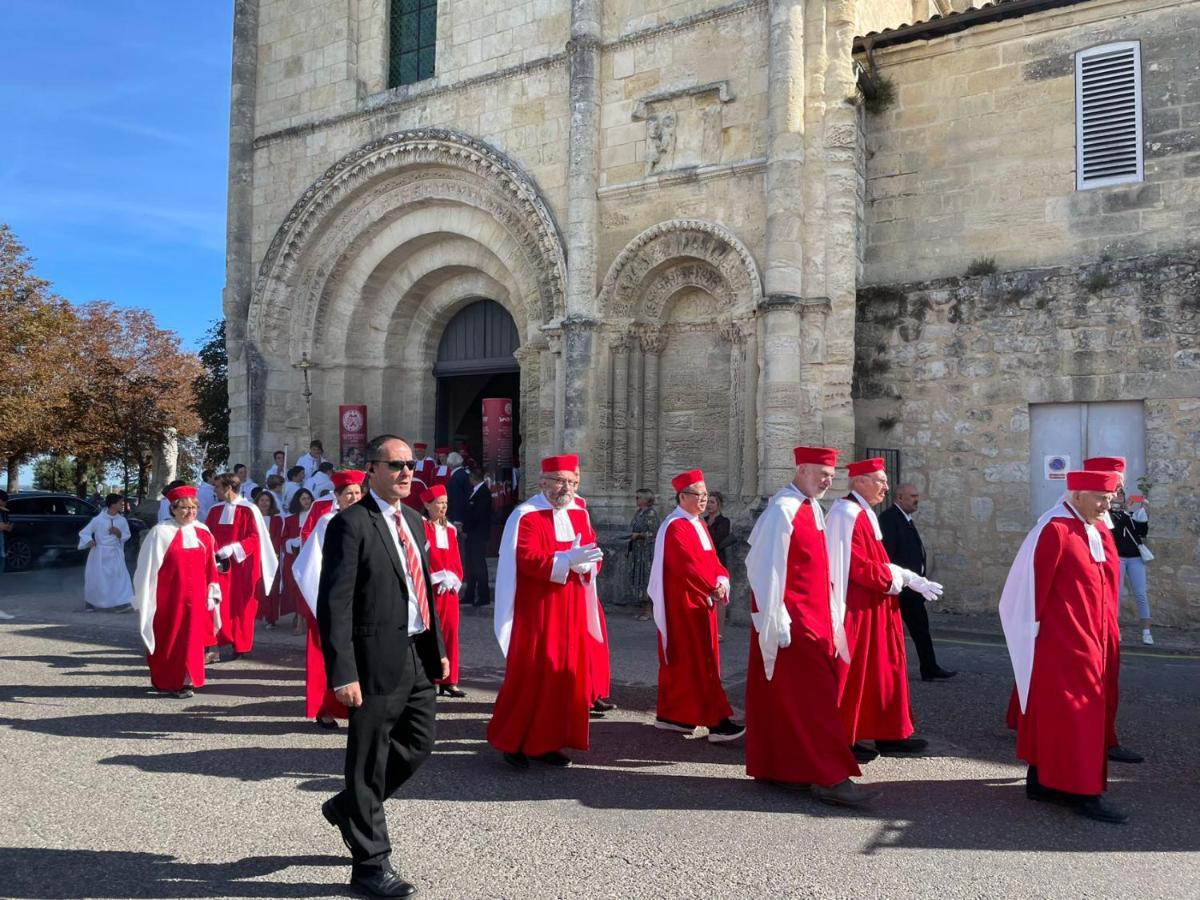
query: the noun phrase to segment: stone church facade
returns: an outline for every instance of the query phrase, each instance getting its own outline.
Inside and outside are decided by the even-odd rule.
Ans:
[[[338,403],[365,403],[371,428],[429,441],[456,438],[457,401],[491,376],[447,355],[447,335],[481,302],[512,323],[516,343],[503,374],[517,404],[522,459],[570,448],[583,456],[585,496],[612,538],[613,585],[620,583],[620,529],[639,486],[663,492],[675,471],[701,464],[744,530],[761,501],[791,476],[791,446],[827,443],[849,455],[887,449],[894,474],[918,484],[936,572],[960,609],[993,609],[1000,578],[1039,501],[1037,451],[1089,403],[1136,404],[1091,412],[1140,422],[1140,438],[1120,424],[1071,452],[1108,452],[1106,433],[1142,441],[1139,475],[1152,482],[1156,616],[1165,623],[1200,625],[1200,457],[1200,358],[1196,343],[1200,77],[1194,59],[1200,5],[1176,0],[1006,0],[991,4],[901,0],[236,0],[231,126],[229,252],[226,297],[233,456],[262,468],[276,447],[304,448],[311,434],[336,445]],[[1112,42],[1139,42],[1144,154],[1138,181],[1081,191],[1075,177],[1076,53]],[[969,264],[987,257],[998,271],[965,277]]]

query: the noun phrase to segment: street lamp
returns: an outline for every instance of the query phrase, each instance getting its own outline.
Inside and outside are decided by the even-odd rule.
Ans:
[[[311,417],[311,399],[312,393],[310,388],[309,371],[314,365],[307,357],[307,352],[302,352],[302,356],[301,361],[292,365],[302,371],[304,380],[304,390],[302,394],[306,407],[306,422],[307,430],[306,439],[311,439],[312,434]]]

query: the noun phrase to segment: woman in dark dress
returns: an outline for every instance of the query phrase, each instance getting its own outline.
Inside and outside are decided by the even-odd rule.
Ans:
[[[731,531],[731,521],[723,515],[723,494],[711,490],[705,510],[705,519],[720,564],[729,570],[727,553],[734,540]],[[727,603],[721,613],[717,618],[718,640],[723,640],[722,627],[729,617],[729,604]]]

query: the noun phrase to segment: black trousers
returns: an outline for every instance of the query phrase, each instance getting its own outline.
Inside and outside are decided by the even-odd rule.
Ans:
[[[463,591],[460,597],[460,602],[478,606],[488,604],[492,601],[486,555],[488,540],[487,535],[467,535],[465,546],[464,581]]]
[[[391,694],[363,695],[363,706],[349,708],[349,723],[345,765],[346,788],[334,798],[335,806],[349,819],[352,839],[351,852],[356,872],[383,867],[388,860],[391,850],[383,803],[405,783],[431,753],[435,739],[435,689],[427,676],[414,647],[410,644],[405,674],[399,688]]]
[[[902,619],[917,650],[922,678],[930,676],[939,670],[929,630],[929,622],[924,598],[919,594],[906,588],[899,594],[899,602]]]

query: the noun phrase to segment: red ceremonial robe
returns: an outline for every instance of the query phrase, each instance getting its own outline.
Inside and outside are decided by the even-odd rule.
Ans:
[[[811,500],[804,499],[792,517],[782,601],[791,620],[789,646],[778,648],[772,679],[767,680],[758,630],[752,627],[746,694],[746,767],[748,776],[769,781],[830,786],[862,773],[851,752],[838,710],[839,666],[835,653],[830,602],[830,573],[824,533],[817,528]],[[777,514],[780,497],[790,493],[802,499],[800,492],[785,487],[762,515]],[[754,612],[759,610],[757,598],[751,595]],[[796,508],[794,501],[781,509]]]
[[[656,714],[658,718],[681,724],[715,726],[733,713],[721,682],[717,619],[719,604],[710,604],[709,598],[721,578],[728,580],[728,570],[719,563],[711,537],[706,551],[692,521],[685,516],[666,522],[662,550],[662,585],[667,639],[665,652],[662,633],[658,634],[659,671]],[[707,525],[701,520],[698,524],[707,531]]]
[[[449,671],[447,679],[435,683],[458,685],[460,650],[459,636],[460,618],[459,593],[464,574],[457,536],[457,529],[448,523],[444,532],[448,547],[442,548],[437,546],[437,529],[433,522],[424,520],[430,574],[435,586],[435,604],[449,665]],[[442,583],[454,586],[444,591],[440,590]],[[452,578],[438,578],[443,573],[448,573]]]
[[[1074,794],[1099,795],[1106,789],[1107,653],[1113,589],[1108,542],[1104,542],[1106,562],[1093,560],[1084,524],[1076,519],[1053,518],[1045,525],[1038,539],[1033,559],[1037,631],[1027,706],[1018,723],[1017,756],[1036,768],[1040,785]]]
[[[487,730],[487,741],[499,751],[537,755],[568,748],[587,750],[589,742],[589,643],[596,640],[588,633],[586,587],[580,574],[567,570],[565,584],[551,581],[556,553],[570,549],[574,540],[557,540],[552,509],[536,509],[522,515],[516,524],[515,575],[516,587],[505,675]],[[573,529],[584,546],[597,540],[586,511],[580,507],[567,510]]]
[[[910,708],[904,633],[897,595],[888,594],[894,583],[887,553],[881,540],[876,538],[868,515],[860,514],[855,520],[852,538],[846,602],[845,630],[851,657],[850,664],[841,666],[840,710],[846,735],[851,743],[866,739],[896,740],[910,737],[914,731]],[[852,496],[848,502],[857,503]]]
[[[586,642],[588,654],[588,665],[589,705],[602,698],[608,697],[611,692],[611,663],[606,621],[602,605],[597,604],[597,610],[600,625],[601,639],[597,641],[589,635]]]
[[[234,555],[228,558],[229,570],[219,574],[218,582],[221,587],[221,627],[218,634],[209,638],[209,646],[231,644],[237,653],[249,652],[253,646],[255,620],[258,606],[258,586],[262,578],[262,568],[259,556],[259,536],[252,510],[249,506],[236,506],[232,523],[224,525],[219,523],[226,503],[219,503],[210,510],[205,524],[213,535],[218,549],[236,542],[241,543],[245,556],[239,563]]]
[[[339,701],[328,682],[318,623],[314,611],[316,604],[323,553],[323,542],[328,524],[335,513],[331,510],[315,521],[309,536],[305,542],[295,564],[294,572],[299,596],[298,609],[307,623],[305,683],[306,718],[328,717],[346,719],[350,716],[344,704]]]
[[[277,570],[275,580],[269,587],[260,579],[257,590],[257,595],[260,615],[268,624],[273,625],[279,620],[281,603],[282,566]],[[278,558],[281,554],[285,517],[280,515],[276,515],[271,517],[268,523],[268,529],[272,545]]]
[[[300,527],[300,535],[302,542],[307,541],[318,521],[327,513],[337,511],[335,501],[331,496],[314,501],[308,512],[307,517]]]
[[[177,533],[171,541],[158,572],[153,623],[155,651],[146,655],[152,684],[159,691],[179,691],[190,680],[191,686],[200,687],[205,683],[204,663],[205,647],[212,642],[214,620],[208,606],[208,585],[219,581],[214,553],[217,548],[212,536],[202,528],[195,528],[200,547],[184,549],[182,533]]]
[[[289,515],[284,518],[283,531],[281,537],[282,550],[279,559],[280,563],[281,595],[279,612],[280,616],[299,612],[299,606],[304,603],[296,585],[293,568],[298,550],[289,549],[289,542],[300,537],[300,515]]]

